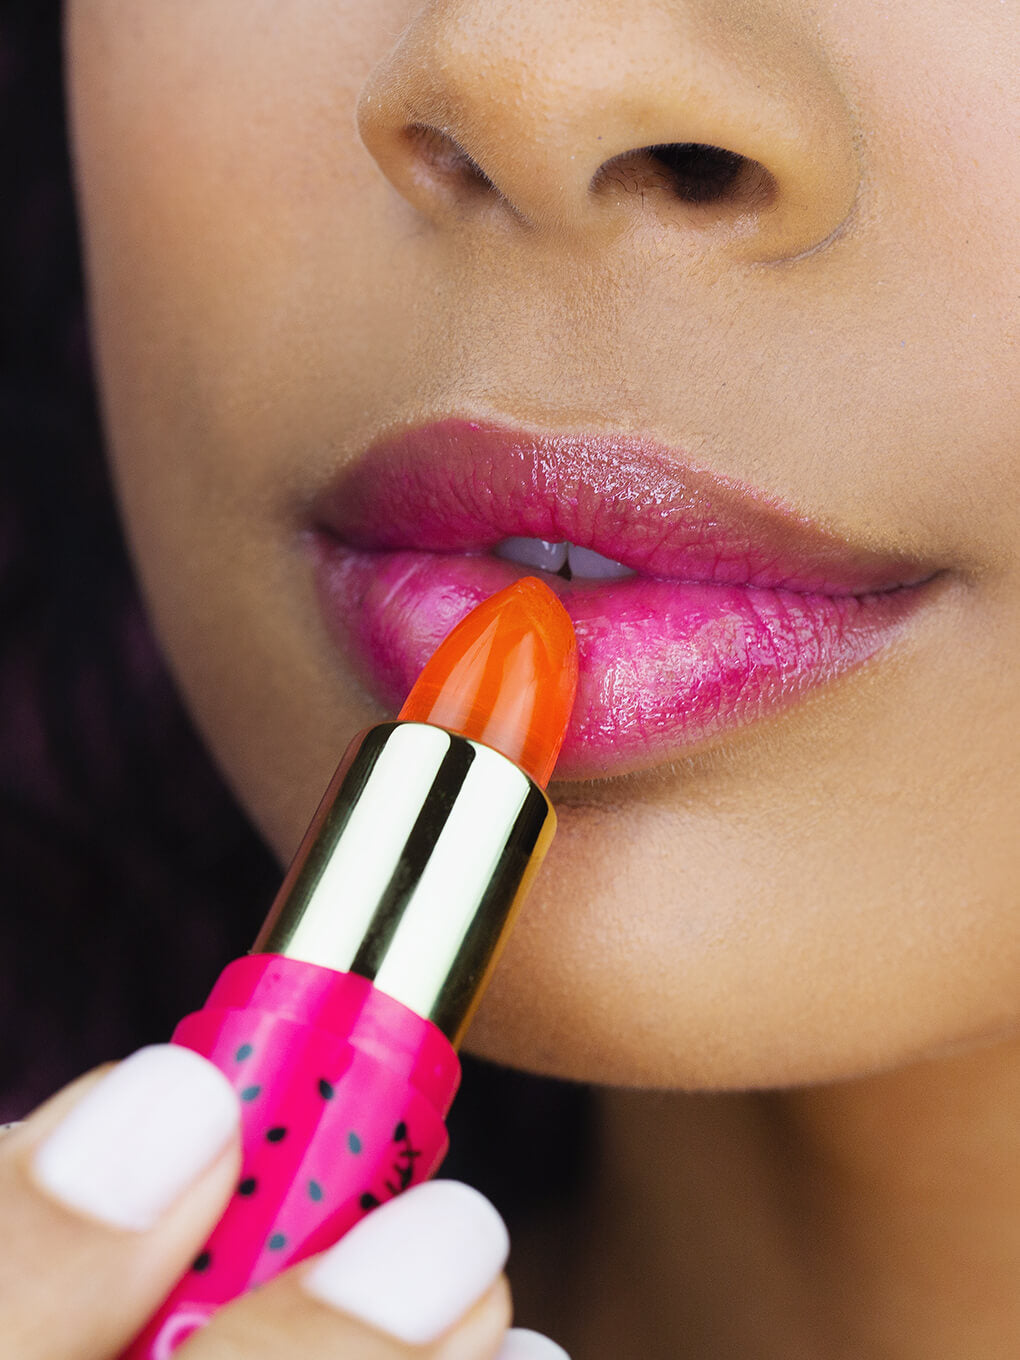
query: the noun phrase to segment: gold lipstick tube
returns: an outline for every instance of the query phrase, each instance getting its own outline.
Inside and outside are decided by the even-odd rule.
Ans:
[[[554,835],[556,815],[543,789],[512,761],[494,749],[443,728],[417,722],[389,722],[368,729],[352,741],[298,851],[252,952],[279,954],[361,976],[438,1027],[456,1045],[462,1038],[508,935],[518,909]]]

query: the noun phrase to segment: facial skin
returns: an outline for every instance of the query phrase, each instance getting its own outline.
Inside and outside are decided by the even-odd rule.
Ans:
[[[292,852],[349,736],[386,714],[331,643],[316,603],[306,543],[309,502],[381,433],[453,414],[539,429],[647,434],[791,504],[858,544],[908,552],[942,573],[940,586],[892,645],[857,672],[675,764],[614,779],[553,785],[561,830],[470,1037],[474,1050],[522,1067],[612,1083],[692,1088],[765,1087],[858,1076],[1015,1034],[1020,1016],[1020,933],[1016,928],[1020,606],[1020,481],[1015,454],[1016,19],[999,0],[938,0],[925,6],[771,0],[468,0],[130,5],[124,0],[76,0],[68,7],[72,108],[98,355],[111,449],[131,541],[161,639],[215,755],[282,860]],[[650,181],[640,157],[588,187],[606,161],[652,144],[720,145],[765,167],[754,188],[693,206]],[[420,122],[446,128],[500,192],[440,158],[450,147],[403,134]]]

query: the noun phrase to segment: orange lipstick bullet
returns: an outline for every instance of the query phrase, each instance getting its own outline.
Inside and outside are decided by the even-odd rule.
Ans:
[[[482,603],[451,631],[425,666],[399,714],[399,720],[432,723],[493,747],[524,768],[543,789],[547,786],[561,748],[575,698],[578,676],[577,645],[571,620],[555,594],[536,577],[525,577]]]

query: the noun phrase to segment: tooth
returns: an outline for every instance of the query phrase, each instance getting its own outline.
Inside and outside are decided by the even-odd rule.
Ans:
[[[622,564],[584,547],[579,547],[571,543],[568,547],[567,559],[571,576],[598,579],[610,579],[633,575],[633,571]]]
[[[564,542],[554,542],[527,537],[509,537],[498,544],[493,550],[495,555],[530,567],[555,573],[562,568],[567,559],[568,544]]]

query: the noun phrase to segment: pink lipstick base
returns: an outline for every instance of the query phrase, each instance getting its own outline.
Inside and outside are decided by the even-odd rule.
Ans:
[[[352,656],[376,696],[389,707],[399,707],[429,655],[449,629],[482,600],[525,574],[538,575],[556,591],[571,616],[578,636],[580,679],[574,713],[557,766],[556,777],[587,778],[647,767],[788,705],[805,691],[859,665],[881,649],[920,602],[928,583],[860,594],[834,594],[711,582],[687,583],[637,576],[606,582],[573,580],[525,568],[485,553],[442,553],[412,549],[385,551],[352,548],[326,532],[315,536],[316,584],[323,613],[341,649]]]
[[[448,1147],[444,1119],[459,1083],[460,1063],[452,1046],[437,1028],[358,976],[271,954],[255,954],[237,960],[223,971],[204,1008],[182,1020],[172,1040],[207,1057],[228,1076],[241,1098],[243,1165],[229,1209],[181,1281],[121,1360],[166,1360],[225,1303],[338,1240],[372,1208],[435,1173]]]

